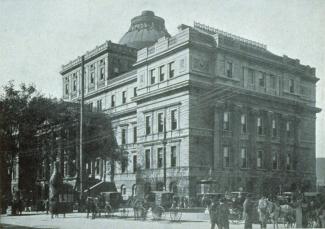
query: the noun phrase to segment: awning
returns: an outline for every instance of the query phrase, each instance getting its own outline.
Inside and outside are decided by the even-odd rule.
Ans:
[[[84,190],[84,193],[86,193],[90,196],[96,196],[100,194],[102,192],[116,192],[117,190],[115,184],[116,183],[108,182],[101,181],[92,186],[87,189]]]

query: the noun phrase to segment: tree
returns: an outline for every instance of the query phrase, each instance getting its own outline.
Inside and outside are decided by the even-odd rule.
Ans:
[[[19,156],[19,172],[30,179],[20,179],[20,189],[22,187],[28,191],[34,188],[37,175],[37,171],[41,162],[45,160],[51,161],[55,160],[56,155],[56,150],[49,150],[49,148],[55,149],[55,138],[59,137],[63,139],[65,150],[72,146],[69,142],[64,140],[68,138],[67,134],[73,133],[75,138],[74,144],[79,146],[79,133],[80,105],[77,103],[66,102],[57,99],[47,98],[40,94],[33,85],[26,86],[24,83],[17,87],[13,81],[9,81],[4,87],[0,95],[0,179],[0,193],[11,193],[10,187],[14,164],[16,157]],[[97,112],[89,112],[85,106],[84,123],[84,153],[85,160],[91,160],[99,157],[103,159],[112,161],[111,165],[114,166],[115,161],[121,161],[125,160],[124,150],[117,145],[112,129],[110,117],[105,114]],[[39,142],[39,133],[42,132],[44,142]],[[47,150],[40,150],[40,147],[48,147]],[[67,151],[76,153],[77,147],[73,150]],[[114,173],[111,173],[111,179],[114,180]],[[58,127],[61,131],[53,131]],[[77,155],[69,155],[74,157]]]
[[[32,142],[27,143],[32,133],[29,127],[35,121],[34,119],[30,120],[30,117],[26,116],[28,112],[28,105],[37,93],[35,87],[22,84],[18,90],[16,88],[12,80],[7,85],[3,87],[4,91],[0,98],[0,146],[1,156],[0,160],[1,166],[1,189],[3,193],[10,192],[9,185],[13,170],[13,163],[20,150],[23,150],[26,146]]]

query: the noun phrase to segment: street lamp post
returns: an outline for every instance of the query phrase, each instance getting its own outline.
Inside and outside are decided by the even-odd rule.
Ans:
[[[81,91],[80,110],[80,151],[80,156],[79,154],[80,160],[80,166],[79,170],[80,174],[80,200],[82,200],[83,196],[84,183],[83,170],[83,125],[84,101],[84,56],[82,56],[81,59]]]

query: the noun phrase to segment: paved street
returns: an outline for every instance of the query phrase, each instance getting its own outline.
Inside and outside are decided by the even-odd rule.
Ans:
[[[193,228],[197,229],[210,228],[209,222],[204,214],[189,213],[183,214],[181,222],[171,222],[168,215],[165,220],[158,221],[154,221],[150,219],[143,221],[134,220],[133,218],[121,218],[119,217],[107,218],[87,219],[85,213],[75,213],[67,214],[65,219],[62,217],[51,219],[49,215],[42,213],[40,214],[31,214],[20,216],[11,216],[1,215],[1,228],[18,228],[16,229],[25,228],[39,228],[46,229],[50,228],[77,229],[98,229],[109,228],[142,229],[146,228],[177,229],[182,229]],[[231,224],[229,228],[243,228],[243,223],[239,224]],[[260,228],[259,225],[254,225],[253,228]],[[268,225],[268,229],[274,228],[272,225]],[[284,228],[282,224],[279,228]]]

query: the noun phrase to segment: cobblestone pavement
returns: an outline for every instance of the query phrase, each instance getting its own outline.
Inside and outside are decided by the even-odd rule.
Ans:
[[[137,229],[153,228],[162,229],[185,229],[190,228],[201,229],[206,229],[210,228],[210,224],[206,215],[198,213],[183,213],[181,222],[171,222],[167,214],[164,219],[159,221],[152,221],[150,218],[144,221],[140,220],[135,220],[133,217],[123,218],[116,216],[109,218],[100,218],[92,219],[86,218],[86,213],[75,213],[67,214],[65,218],[61,215],[57,218],[51,219],[50,215],[42,214],[28,214],[20,216],[11,216],[1,215],[0,222],[0,228],[11,228],[9,229],[18,228],[16,229],[25,228],[38,228],[47,229],[51,228],[74,229],[102,229],[106,228]],[[230,228],[244,228],[243,222],[238,224],[230,224]],[[259,225],[253,225],[253,229],[260,228]],[[274,225],[268,225],[268,229],[272,229]],[[283,225],[279,225],[279,228],[284,228]]]

